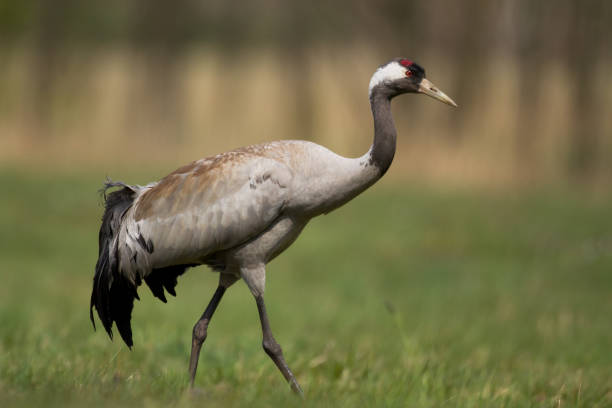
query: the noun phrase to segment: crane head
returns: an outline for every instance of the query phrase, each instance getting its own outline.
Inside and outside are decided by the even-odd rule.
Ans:
[[[371,98],[374,93],[380,92],[384,95],[390,98],[406,93],[422,93],[449,105],[457,107],[455,102],[425,77],[425,71],[421,66],[410,60],[405,58],[397,58],[379,67],[372,77],[369,86],[369,94]]]

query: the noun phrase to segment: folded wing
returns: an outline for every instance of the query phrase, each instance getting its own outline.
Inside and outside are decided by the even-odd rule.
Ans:
[[[127,243],[121,252],[122,269],[146,275],[151,269],[182,264],[201,263],[208,255],[242,244],[265,230],[282,212],[290,191],[291,171],[284,163],[271,158],[246,152],[232,152],[212,158],[197,161],[172,173],[142,193],[127,214],[120,242]]]

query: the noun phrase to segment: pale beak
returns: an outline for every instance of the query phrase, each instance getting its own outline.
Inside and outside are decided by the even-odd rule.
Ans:
[[[423,78],[420,83],[418,91],[434,98],[442,102],[452,106],[457,107],[458,105],[449,97],[435,86],[435,85],[425,78]]]

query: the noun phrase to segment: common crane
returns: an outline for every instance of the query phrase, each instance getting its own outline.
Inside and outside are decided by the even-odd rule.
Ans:
[[[424,68],[405,58],[397,58],[377,68],[369,83],[369,98],[374,121],[374,138],[372,146],[363,156],[355,158],[343,157],[317,144],[305,141],[284,140],[245,147],[193,162],[176,170],[159,181],[142,186],[107,181],[104,190],[115,186],[120,188],[105,195],[105,209],[99,234],[99,258],[96,265],[89,313],[95,329],[93,307],[111,338],[113,321],[127,346],[132,347],[131,314],[138,286],[144,281],[156,297],[166,303],[164,290],[174,296],[178,277],[190,267],[205,264],[220,273],[219,284],[210,302],[193,328],[189,372],[192,387],[195,379],[200,351],[207,334],[208,325],[227,288],[241,278],[246,282],[256,301],[263,334],[263,347],[296,393],[302,395],[302,391],[294,375],[285,361],[281,348],[274,338],[264,303],[265,265],[292,244],[311,218],[328,212],[344,204],[365,190],[383,176],[392,162],[396,147],[396,131],[391,112],[391,99],[403,93],[422,93],[452,106],[458,106],[426,78]]]

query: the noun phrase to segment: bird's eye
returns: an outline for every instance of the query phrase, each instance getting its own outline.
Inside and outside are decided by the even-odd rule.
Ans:
[[[413,75],[411,71],[409,70],[407,70],[405,74],[408,78],[409,77]]]

